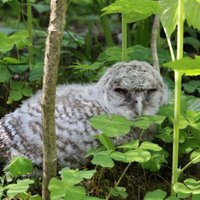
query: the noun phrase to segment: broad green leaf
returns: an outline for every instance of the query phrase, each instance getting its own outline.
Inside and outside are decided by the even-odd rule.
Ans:
[[[81,170],[83,171],[79,171],[79,176],[85,179],[89,179],[93,177],[92,176],[96,173],[96,170]]]
[[[10,162],[9,165],[6,166],[5,170],[9,171],[10,175],[13,177],[15,177],[28,174],[32,173],[33,168],[31,160],[27,159],[29,158],[23,157],[17,157],[13,158]]]
[[[170,0],[161,0],[159,1],[161,10],[160,19],[165,31],[168,35],[170,37],[172,33],[175,29],[178,21],[178,1]]]
[[[112,114],[114,115],[99,115],[91,118],[90,121],[91,124],[93,128],[97,129],[102,131],[103,133],[104,134],[109,137],[115,137],[120,135],[124,135],[130,132],[130,127],[132,122],[124,117],[122,116],[116,115]]]
[[[72,186],[77,184],[81,182],[83,178],[80,175],[78,169],[76,170],[69,169],[63,168],[65,169],[62,169],[59,173],[61,176],[63,183],[64,183],[68,186],[70,185]]]
[[[9,65],[9,68],[12,72],[17,73],[22,73],[26,71],[29,67],[29,65]]]
[[[124,0],[118,0],[116,1],[110,5],[101,10],[105,12],[102,14],[120,13],[124,15],[126,22],[127,23],[131,23],[144,19],[153,14],[158,13],[159,9],[159,6],[157,2],[148,0],[142,0],[144,1],[136,0],[128,0],[130,1]]]
[[[192,110],[198,112],[196,111],[200,111],[200,99],[198,98],[194,99],[193,99],[188,102],[188,106],[189,104],[188,109],[188,110]]]
[[[43,75],[43,68],[42,63],[41,65],[35,66],[30,72],[29,77],[29,81],[36,81],[41,80],[41,79]]]
[[[155,190],[151,192],[149,192],[145,195],[144,200],[164,200],[167,194],[165,191],[158,189],[156,190]]]
[[[91,161],[93,164],[102,166],[103,167],[107,167],[111,168],[114,167],[114,163],[113,161],[109,156],[95,155]]]
[[[134,141],[126,143],[116,148],[132,149],[138,149],[139,145],[139,140],[134,140]]]
[[[84,199],[85,195],[86,197],[86,192],[84,187],[80,186],[70,186],[72,187],[67,187],[66,189],[66,193],[64,199],[65,200],[76,200],[80,199],[80,200]]]
[[[189,153],[193,150],[199,147],[198,141],[194,138],[187,138],[187,139],[184,143],[180,144],[180,152],[186,154],[184,153]]]
[[[18,180],[16,184],[10,184],[5,187],[6,190],[7,188],[7,196],[11,198],[17,195],[18,194],[25,192],[27,192],[27,191],[29,187],[29,185],[34,183],[34,181],[29,179],[24,179],[22,180]]]
[[[193,194],[192,196],[192,200],[199,200],[200,198],[200,194]]]
[[[166,127],[167,128],[163,128],[160,132],[160,133],[154,136],[157,138],[158,138],[167,143],[171,143],[173,140],[173,133],[172,135],[173,131],[172,128]]]
[[[179,60],[177,60],[173,62],[169,62],[164,64],[163,66],[167,66],[174,70],[176,70],[186,75],[187,76],[195,76],[200,75],[200,56],[196,56],[195,59],[193,59],[189,57],[185,57]]]
[[[199,25],[200,17],[200,12],[199,14],[200,6],[200,1],[198,0],[186,0],[185,3],[185,15],[188,25],[198,29],[199,31],[200,29],[200,23]]]
[[[144,141],[144,143],[143,141],[139,148],[140,149],[148,150],[157,151],[161,151],[162,149],[159,145],[148,141]]]
[[[9,37],[11,41],[15,44],[18,49],[21,49],[27,46],[30,46],[31,44],[31,43],[28,38],[28,31],[26,30],[22,30],[20,31],[19,31],[13,34]]]
[[[49,183],[48,190],[49,188],[51,200],[56,200],[61,199],[65,196],[66,190],[66,186],[62,181],[57,178],[52,178]]]
[[[105,199],[101,199],[96,197],[89,196],[87,196],[82,199],[84,200],[103,200]]]
[[[200,123],[197,121],[200,121],[200,112],[196,112],[191,110],[187,110],[186,112],[186,116],[185,116],[189,123],[189,125],[191,125],[196,122]]]
[[[171,196],[165,199],[166,200],[181,200],[179,198],[174,196]]]
[[[180,193],[181,195],[182,197],[182,195],[186,197],[190,196],[190,195],[192,192],[189,188],[182,183],[178,182],[174,184],[173,189],[176,193]]]
[[[190,93],[194,93],[196,89],[197,90],[199,86],[200,88],[200,81],[198,80],[193,80],[187,83],[182,84],[183,87],[186,92]]]
[[[20,81],[11,81],[10,84],[10,88],[13,90],[17,90],[21,91],[24,86],[24,83]]]
[[[200,162],[200,149],[196,149],[198,150],[193,151],[190,156],[190,159],[193,164],[198,163]]]
[[[112,158],[114,160],[123,162],[126,161],[126,157],[127,158],[125,154],[121,152],[114,151],[114,152],[110,154],[110,158]]]
[[[145,129],[149,128],[151,124],[162,124],[166,117],[166,116],[153,115],[151,116],[145,116],[135,119],[132,123],[133,126],[138,127],[144,129]]]
[[[150,152],[149,152],[145,150],[139,149],[135,149],[137,150],[131,150],[124,153],[126,156],[127,157],[125,162],[136,162],[143,163],[148,161],[149,159],[150,161],[151,156]]]
[[[148,161],[144,163],[142,163],[142,165],[144,168],[149,170],[153,172],[158,172],[156,171],[160,170],[161,166],[165,163],[167,164],[167,160],[166,159],[168,156],[168,152],[163,150],[162,151],[152,152],[151,153],[151,159]]]
[[[112,196],[116,197],[120,197],[124,199],[128,197],[128,195],[126,191],[126,188],[122,187],[115,187],[111,189]]]
[[[10,64],[20,64],[21,63],[18,59],[11,57],[3,57],[3,59],[2,59],[5,63]]]
[[[32,96],[33,92],[31,87],[29,86],[24,86],[24,87],[21,91],[24,96],[28,97]]]
[[[10,78],[10,76],[11,76],[9,71],[6,66],[0,65],[0,83],[8,82]]]
[[[200,183],[199,179],[198,181],[193,178],[189,178],[185,180],[184,179],[184,183],[189,189],[193,190],[200,189]]]
[[[12,49],[14,44],[13,43],[11,39],[10,41],[10,39],[6,34],[2,33],[0,33],[0,45],[1,43],[0,48],[0,52],[5,53],[11,50]]]
[[[42,197],[38,195],[34,195],[30,197],[29,200],[42,200]]]
[[[22,99],[23,96],[21,92],[19,91],[11,90],[9,94],[9,99],[14,101],[18,101]]]
[[[197,38],[193,37],[184,37],[184,44],[188,44],[192,46],[196,51],[199,51],[200,46],[200,42]]]
[[[103,134],[100,134],[96,135],[96,137],[107,150],[113,150],[114,148],[114,146],[112,140],[110,138]]]

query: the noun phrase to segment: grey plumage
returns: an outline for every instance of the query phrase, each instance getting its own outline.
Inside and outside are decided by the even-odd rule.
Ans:
[[[58,163],[63,166],[78,167],[86,163],[84,156],[88,148],[97,146],[97,142],[92,137],[99,132],[93,129],[87,120],[93,116],[106,113],[109,114],[117,114],[122,115],[130,119],[134,119],[140,115],[151,115],[156,113],[161,105],[167,101],[167,88],[160,74],[152,66],[145,62],[135,61],[130,62],[119,62],[107,70],[97,83],[86,85],[62,85],[57,87],[56,98],[56,107],[55,114],[56,126]],[[27,156],[37,165],[42,165],[42,143],[41,120],[41,106],[40,102],[41,94],[41,90],[39,92],[27,100],[23,102],[20,108],[2,118],[0,121],[0,158],[7,160],[14,156]]]

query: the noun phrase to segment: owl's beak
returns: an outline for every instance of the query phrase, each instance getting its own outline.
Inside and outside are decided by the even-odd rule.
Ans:
[[[142,115],[143,107],[143,101],[142,97],[138,96],[140,97],[136,97],[135,100],[135,107],[137,116],[140,117]]]

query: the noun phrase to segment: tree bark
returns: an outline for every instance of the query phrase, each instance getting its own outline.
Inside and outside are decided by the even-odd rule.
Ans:
[[[44,69],[43,88],[41,104],[42,108],[42,119],[43,141],[43,175],[42,196],[43,200],[50,200],[49,195],[48,186],[49,182],[52,177],[56,176],[57,168],[56,144],[55,121],[55,108],[56,84],[57,80],[58,68],[60,56],[60,47],[65,25],[66,8],[67,2],[66,0],[51,0],[51,5],[50,20],[48,30],[48,35],[46,41],[46,45],[44,63]]]

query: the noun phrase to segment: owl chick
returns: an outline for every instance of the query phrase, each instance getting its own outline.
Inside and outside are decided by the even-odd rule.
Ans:
[[[156,113],[161,105],[167,101],[167,88],[160,74],[149,64],[145,62],[135,61],[129,62],[121,62],[117,63],[107,70],[97,83],[86,85],[62,85],[57,87],[56,96],[55,119],[56,124],[57,146],[58,165],[63,166],[74,168],[82,166],[87,162],[84,156],[86,152],[89,148],[96,148],[97,142],[92,136],[98,134],[98,131],[93,129],[90,125],[88,119],[96,115],[103,114],[116,114],[121,115],[129,119],[134,119],[139,116],[144,115],[152,115]],[[27,100],[23,102],[20,108],[0,119],[0,159],[8,160],[14,156],[25,156],[31,159],[35,165],[42,166],[42,139],[41,116],[41,91]]]

